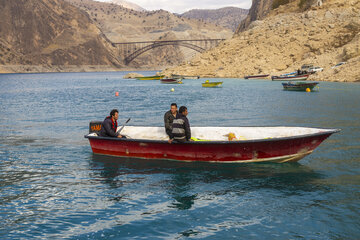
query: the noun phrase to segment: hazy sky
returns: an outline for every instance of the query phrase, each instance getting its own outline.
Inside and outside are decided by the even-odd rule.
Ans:
[[[252,0],[128,0],[126,1],[134,3],[148,10],[154,10],[163,9],[169,11],[173,13],[182,13],[191,9],[215,9],[224,7],[231,6],[248,9],[251,7]],[[111,1],[109,0],[97,0],[100,1]]]

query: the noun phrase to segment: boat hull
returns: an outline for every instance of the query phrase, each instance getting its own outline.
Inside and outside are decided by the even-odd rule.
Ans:
[[[182,83],[181,79],[162,79],[159,81],[163,84],[182,84],[183,82]]]
[[[231,163],[273,162],[281,163],[286,162],[294,162],[298,161],[312,152],[324,140],[338,130],[334,130],[301,136],[273,139],[252,140],[242,141],[203,141],[197,142],[175,143],[170,144],[166,141],[156,140],[109,138],[85,135],[89,140],[93,153],[131,158],[161,159],[182,161],[187,162],[191,161],[206,162]]]
[[[159,80],[165,77],[163,76],[165,75],[161,75],[159,76],[153,76],[139,77],[135,78],[138,80]]]
[[[202,83],[202,87],[213,88],[222,87],[222,83],[224,82],[210,82],[208,83]]]
[[[308,74],[306,75],[290,76],[272,76],[272,81],[289,81],[287,80],[294,81],[299,81],[308,80],[306,79],[310,76]]]
[[[244,79],[264,79],[268,77],[270,75],[254,75],[250,76],[245,76]]]
[[[301,83],[297,84],[287,83],[282,83],[284,90],[289,91],[306,91],[306,89],[308,89],[313,90],[314,88],[318,83],[316,82],[314,83]]]

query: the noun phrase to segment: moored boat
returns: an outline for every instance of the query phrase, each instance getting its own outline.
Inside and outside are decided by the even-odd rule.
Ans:
[[[268,77],[270,75],[267,74],[265,75],[253,75],[245,76],[244,79],[264,79]]]
[[[135,79],[140,80],[159,80],[165,77],[164,75],[156,75],[154,76],[150,76],[138,77]]]
[[[222,87],[223,82],[211,82],[208,80],[206,80],[205,83],[202,83],[202,87],[213,88]]]
[[[309,74],[304,74],[302,75],[295,75],[279,76],[272,76],[272,81],[285,81],[289,80],[294,81],[300,81],[307,80],[307,79],[309,76]]]
[[[312,91],[313,90],[316,85],[317,87],[318,82],[297,82],[295,83],[289,82],[287,83],[282,83],[284,90],[291,91],[307,91],[308,88],[310,90],[308,91]]]
[[[181,79],[169,78],[163,78],[165,79],[161,79],[160,82],[164,84],[181,84],[183,83]]]
[[[181,75],[172,74],[171,77],[174,78],[189,79],[198,79],[201,77],[199,76],[195,76]]]
[[[127,136],[127,139],[121,138],[99,137],[94,131],[85,136],[89,141],[94,154],[99,154],[133,158],[176,160],[185,162],[190,161],[227,163],[276,162],[296,162],[309,154],[327,138],[332,134],[339,131],[338,129],[329,129],[298,127],[192,127],[191,129],[193,138],[203,141],[191,141],[183,143],[168,143],[168,137],[163,127],[154,127],[126,126],[120,134]],[[99,130],[92,122],[89,128]],[[239,139],[230,141],[230,135]],[[101,126],[101,122],[97,122],[97,124]]]

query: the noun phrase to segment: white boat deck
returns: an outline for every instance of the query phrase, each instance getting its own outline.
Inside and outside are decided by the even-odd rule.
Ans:
[[[295,127],[191,127],[191,131],[192,137],[204,140],[217,141],[228,141],[228,137],[229,133],[234,133],[237,141],[246,140],[253,140],[262,139],[279,138],[297,136],[319,133],[320,132],[331,132],[335,129],[321,129],[317,128]],[[125,126],[121,133],[123,135],[125,135],[132,139],[160,140],[168,140],[168,136],[166,135],[164,127],[154,127],[132,126]]]

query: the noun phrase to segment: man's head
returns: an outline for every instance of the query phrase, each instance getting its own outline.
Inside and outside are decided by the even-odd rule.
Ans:
[[[118,118],[118,110],[117,109],[113,109],[112,111],[111,109],[110,116],[111,117],[116,121]]]
[[[188,114],[188,112],[187,107],[183,106],[182,105],[179,109],[179,113],[180,113],[185,116],[189,115]]]
[[[176,103],[172,103],[171,105],[171,109],[170,110],[172,114],[175,114],[177,111],[177,104]]]

